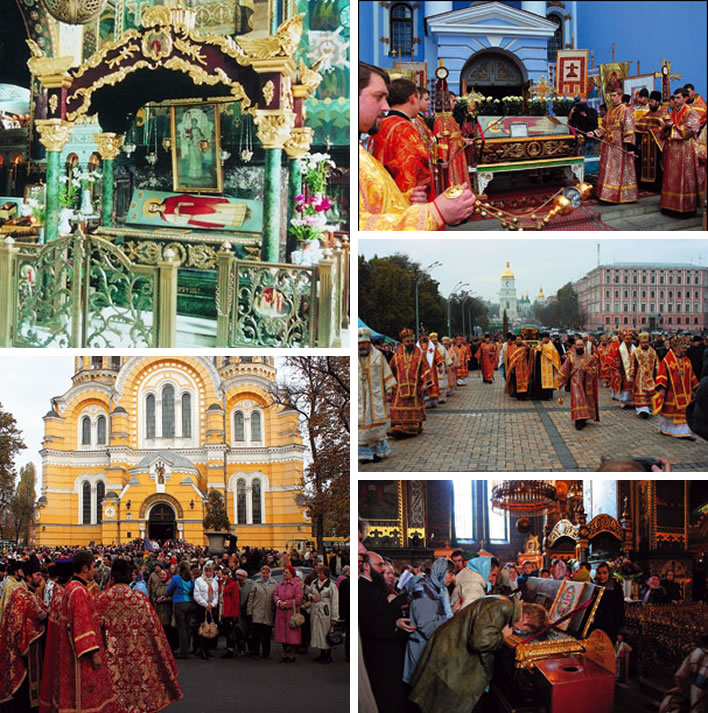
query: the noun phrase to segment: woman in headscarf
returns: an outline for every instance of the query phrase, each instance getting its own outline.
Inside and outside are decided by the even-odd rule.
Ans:
[[[296,579],[296,569],[291,566],[286,566],[283,571],[283,579],[276,587],[273,594],[273,600],[276,606],[275,618],[274,641],[283,644],[283,655],[280,659],[281,663],[290,662],[295,663],[295,651],[301,640],[301,626],[293,628],[289,625],[291,617],[299,608],[303,596],[301,584]]]
[[[215,621],[215,611],[218,606],[219,594],[219,588],[218,581],[213,575],[213,563],[210,559],[204,566],[202,575],[196,579],[194,586],[194,600],[197,607],[197,619],[200,623],[209,619],[209,621]],[[201,659],[212,658],[210,651],[211,640],[198,635],[198,653]]]
[[[447,587],[454,579],[454,564],[445,558],[437,558],[432,565],[431,574],[420,579],[414,578],[409,580],[410,608],[409,616],[411,620],[410,624],[416,628],[409,636],[405,655],[403,681],[409,684],[413,676],[419,659],[429,639],[438,627],[453,616]]]
[[[499,571],[499,564],[496,558],[489,556],[478,556],[468,560],[466,567],[456,575],[456,586],[453,596],[453,613],[466,606],[488,593],[489,587],[494,585]]]

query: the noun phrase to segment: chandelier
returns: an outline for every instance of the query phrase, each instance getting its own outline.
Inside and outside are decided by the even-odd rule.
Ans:
[[[544,480],[536,480],[520,481],[504,480],[502,481],[492,481],[491,502],[494,511],[500,513],[506,512],[515,517],[533,517],[545,515],[556,507],[556,492],[554,481]]]
[[[97,18],[101,11],[104,0],[44,0],[46,8],[50,15],[61,22],[68,24],[86,24]]]

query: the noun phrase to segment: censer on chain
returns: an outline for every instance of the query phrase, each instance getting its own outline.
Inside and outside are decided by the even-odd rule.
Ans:
[[[521,231],[528,229],[535,230],[542,230],[554,218],[558,215],[569,215],[589,197],[592,191],[592,185],[587,183],[579,183],[579,184],[560,189],[550,198],[538,208],[518,215],[514,215],[494,206],[488,202],[486,194],[478,194],[473,213],[479,214],[481,218],[492,217],[500,221],[502,229]],[[460,197],[466,188],[464,184],[449,186],[443,193],[446,198],[453,199]],[[552,201],[552,207],[544,218],[539,218],[536,212]],[[522,222],[526,218],[533,222],[527,223]]]

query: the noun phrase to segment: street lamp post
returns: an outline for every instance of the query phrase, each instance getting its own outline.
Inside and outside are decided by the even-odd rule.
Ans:
[[[416,323],[415,328],[416,342],[418,341],[419,335],[419,326],[420,322],[419,317],[419,297],[418,295],[419,285],[424,276],[429,276],[428,271],[436,267],[442,266],[442,263],[435,261],[421,271],[421,273],[416,280],[415,287],[415,303]]]
[[[466,292],[462,300],[462,306],[463,328],[463,336],[467,339],[467,334],[465,330],[465,314],[466,310],[465,307],[467,300],[472,299],[473,296]]]
[[[456,291],[461,288],[469,286],[469,283],[458,282],[452,290],[448,298],[447,311],[447,327],[448,335],[452,337],[451,330],[451,304],[452,298]]]

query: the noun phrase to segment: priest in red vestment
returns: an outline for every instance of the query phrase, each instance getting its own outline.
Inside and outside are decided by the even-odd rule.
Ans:
[[[125,560],[115,559],[111,569],[111,587],[98,597],[97,607],[99,615],[105,626],[107,663],[120,710],[132,713],[155,713],[184,697],[177,679],[177,666],[166,636],[157,614],[148,600],[138,591],[130,588],[132,577],[132,565]]]
[[[634,151],[635,139],[635,126],[633,111],[622,103],[622,93],[620,89],[614,89],[609,93],[613,106],[609,110],[601,128],[587,133],[589,137],[598,136],[603,139],[596,192],[599,199],[611,203],[626,203],[635,202],[638,197]]]
[[[430,155],[413,120],[417,116],[420,104],[417,86],[410,80],[403,78],[391,81],[388,99],[390,111],[382,121],[379,130],[371,137],[370,144],[371,154],[387,169],[402,192],[407,195],[416,186],[424,186],[428,191],[428,200],[433,201],[436,196],[433,171],[430,161]]]
[[[566,383],[570,382],[571,407],[571,418],[577,430],[583,429],[590,418],[599,421],[599,410],[597,376],[597,357],[585,353],[585,344],[582,339],[578,339],[575,344],[575,349],[570,351],[559,372],[558,388],[562,388]],[[563,398],[558,398],[559,404],[563,405]]]
[[[124,713],[119,708],[106,663],[105,651],[94,600],[87,586],[93,580],[96,570],[93,554],[86,550],[80,550],[73,555],[72,564],[74,575],[62,594],[55,655],[56,661],[53,671],[45,668],[43,677],[51,676],[51,680],[42,681],[42,691],[47,693],[48,700],[43,708],[49,713]]]
[[[431,373],[432,384],[428,389],[425,395],[425,408],[435,408],[441,396],[439,374],[440,366],[443,362],[442,354],[437,350],[436,346],[427,335],[421,335],[418,347],[425,356]]]
[[[471,350],[464,337],[458,334],[455,338],[455,344],[453,348],[457,358],[456,383],[460,385],[466,385],[469,372],[468,363]]]
[[[693,143],[700,130],[699,114],[687,105],[688,91],[682,87],[673,92],[675,108],[671,119],[667,119],[665,132],[666,140],[663,167],[664,172],[661,195],[661,209],[683,214],[695,213],[698,202],[698,162]]]
[[[597,357],[599,361],[599,377],[601,382],[604,387],[608,386],[610,377],[608,360],[609,350],[608,335],[603,334],[600,338],[600,343],[596,346],[595,351]]]
[[[686,420],[686,409],[691,400],[693,392],[698,386],[698,380],[694,372],[689,358],[685,355],[689,344],[689,337],[682,335],[676,335],[670,341],[670,348],[664,359],[660,363],[656,380],[657,389],[659,396],[659,430],[663,434],[695,441]]]
[[[467,185],[471,190],[471,181],[465,151],[466,141],[462,134],[461,129],[451,113],[454,108],[454,99],[450,92],[445,91],[436,101],[436,114],[433,129],[438,145],[440,159],[447,164],[447,169],[443,171],[445,188],[455,185]]]
[[[510,396],[522,399],[526,397],[528,391],[530,372],[531,374],[532,354],[529,345],[523,341],[521,336],[517,336],[514,344],[507,345],[507,362],[506,385],[505,390]]]
[[[661,93],[657,91],[652,91],[649,100],[648,109],[639,116],[635,113],[637,144],[640,154],[638,178],[639,185],[657,193],[661,192],[662,178],[662,158],[665,145],[664,132],[665,121],[669,116],[667,110],[661,103]]]
[[[632,381],[633,391],[632,398],[637,415],[642,418],[648,418],[652,415],[651,406],[651,397],[656,387],[655,379],[659,362],[658,356],[649,343],[650,337],[648,332],[639,333],[639,346],[632,355]]]
[[[422,424],[425,418],[424,391],[432,386],[432,375],[426,357],[416,346],[413,331],[405,327],[400,334],[402,343],[394,354],[389,365],[396,380],[396,386],[390,411],[391,425],[389,435],[398,437],[419,435],[422,431]]]
[[[419,98],[418,114],[411,120],[418,131],[422,141],[428,153],[429,162],[434,178],[437,170],[437,164],[438,156],[436,138],[426,122],[426,116],[430,106],[430,94],[427,88],[418,86]],[[435,180],[432,185],[435,187]]]
[[[32,563],[23,562],[23,580],[19,586],[14,588],[7,601],[0,628],[0,704],[6,704],[12,700],[13,711],[28,710],[39,706],[39,691],[41,664],[40,657],[40,639],[44,632],[47,609],[39,597],[30,590],[31,580],[34,574],[40,572],[36,557]]]
[[[484,341],[479,347],[475,353],[475,357],[479,362],[484,383],[493,383],[494,371],[497,365],[498,356],[496,344],[492,342],[489,334],[485,334]]]
[[[689,107],[697,112],[699,116],[700,124],[701,129],[706,125],[707,113],[708,108],[704,99],[698,94],[696,94],[694,85],[690,83],[687,83],[684,88],[688,91],[687,103]]]

